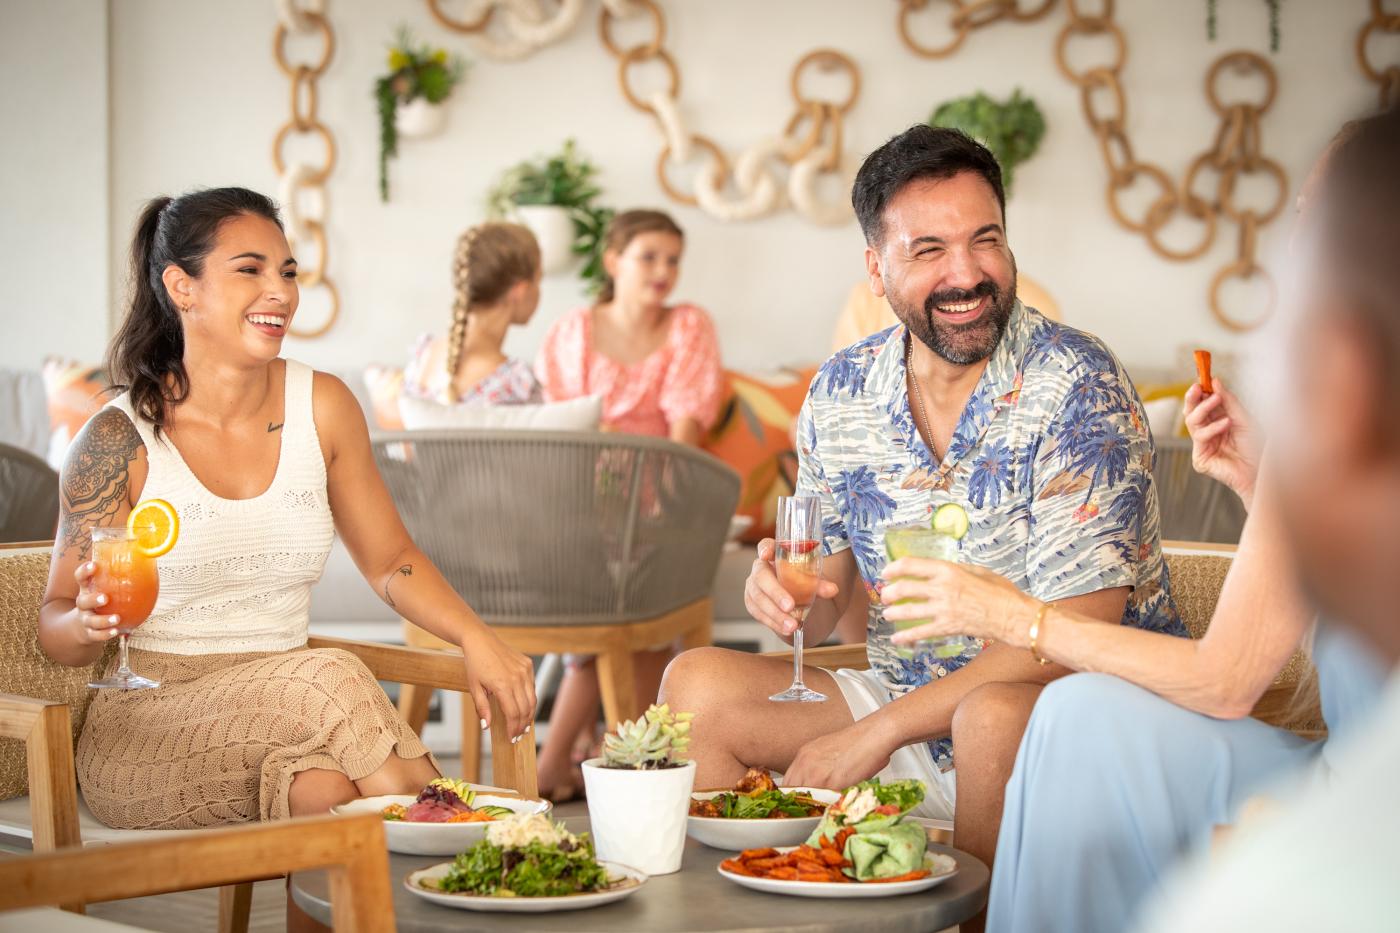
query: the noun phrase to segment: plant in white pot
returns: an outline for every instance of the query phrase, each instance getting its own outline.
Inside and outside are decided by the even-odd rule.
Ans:
[[[667,705],[652,705],[641,719],[618,724],[617,731],[604,737],[603,756],[583,762],[583,770],[593,839],[600,859],[624,864],[654,876],[679,871],[685,841],[690,800],[694,784],[696,765],[686,757],[693,713],[672,713]]]
[[[602,232],[612,214],[612,210],[594,204],[601,191],[596,185],[597,167],[578,152],[573,139],[568,139],[558,153],[546,158],[524,161],[507,170],[488,196],[489,211],[494,217],[515,219],[530,229],[540,243],[543,269],[548,275],[564,271],[576,255],[587,259],[579,274],[592,289],[601,282]]]
[[[447,50],[414,45],[412,34],[402,26],[388,56],[389,73],[376,79],[375,94],[379,113],[380,143],[379,180],[381,200],[388,201],[388,160],[397,155],[399,138],[419,138],[434,135],[445,125],[445,109],[443,104],[462,75],[465,65],[459,57],[449,57]]]

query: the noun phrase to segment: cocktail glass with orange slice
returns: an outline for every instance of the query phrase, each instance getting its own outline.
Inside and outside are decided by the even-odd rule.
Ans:
[[[160,683],[135,673],[129,668],[127,640],[130,632],[149,618],[159,595],[159,580],[155,559],[173,548],[178,537],[178,516],[168,502],[154,499],[141,502],[133,509],[125,527],[96,527],[91,530],[91,558],[96,568],[89,587],[107,597],[102,612],[118,616],[118,667],[110,676],[88,684],[94,688],[143,689],[159,687]]]

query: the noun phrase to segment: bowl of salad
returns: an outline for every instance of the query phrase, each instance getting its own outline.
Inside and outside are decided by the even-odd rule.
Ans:
[[[547,814],[553,809],[549,801],[512,795],[507,791],[483,787],[453,778],[438,778],[431,782],[417,795],[389,795],[361,798],[332,808],[331,812],[341,814],[378,813],[383,820],[389,850],[400,854],[421,855],[454,855],[484,838],[486,826],[501,819],[519,814]]]
[[[687,826],[688,835],[703,844],[716,848],[735,851],[756,848],[796,845],[804,841],[816,829],[828,807],[839,800],[841,795],[834,790],[801,787],[779,788],[765,769],[751,769],[731,790],[696,791],[692,795]]]
[[[543,814],[511,816],[488,824],[483,838],[452,860],[409,873],[403,884],[413,894],[443,906],[480,911],[539,913],[595,907],[630,896],[646,882],[647,875],[623,865],[598,861],[589,834],[575,835]]]

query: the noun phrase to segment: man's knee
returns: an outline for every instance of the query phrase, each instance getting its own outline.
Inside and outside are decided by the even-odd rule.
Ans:
[[[952,734],[955,747],[973,742],[982,743],[1000,736],[1014,735],[1018,743],[1040,691],[1035,685],[992,682],[980,685],[971,691],[959,702],[952,719]]]
[[[727,649],[712,647],[702,647],[685,651],[673,659],[666,667],[660,689],[660,700],[671,705],[674,709],[700,713],[722,702],[726,684],[725,669],[732,670],[733,652]]]

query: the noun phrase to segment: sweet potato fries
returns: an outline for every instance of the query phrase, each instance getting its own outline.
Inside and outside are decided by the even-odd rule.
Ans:
[[[856,830],[847,828],[840,831],[834,839],[824,836],[819,839],[819,847],[803,845],[783,854],[771,848],[745,850],[736,857],[723,861],[720,866],[726,871],[745,876],[778,880],[836,883],[856,883],[854,879],[846,875],[842,869],[852,868],[854,864],[843,855],[846,842]],[[918,870],[898,876],[863,883],[885,883],[920,880],[931,873],[926,870]]]
[[[1211,370],[1212,358],[1211,354],[1208,350],[1197,349],[1194,354],[1198,377],[1198,382],[1201,388],[1203,397],[1213,394],[1213,379]]]

